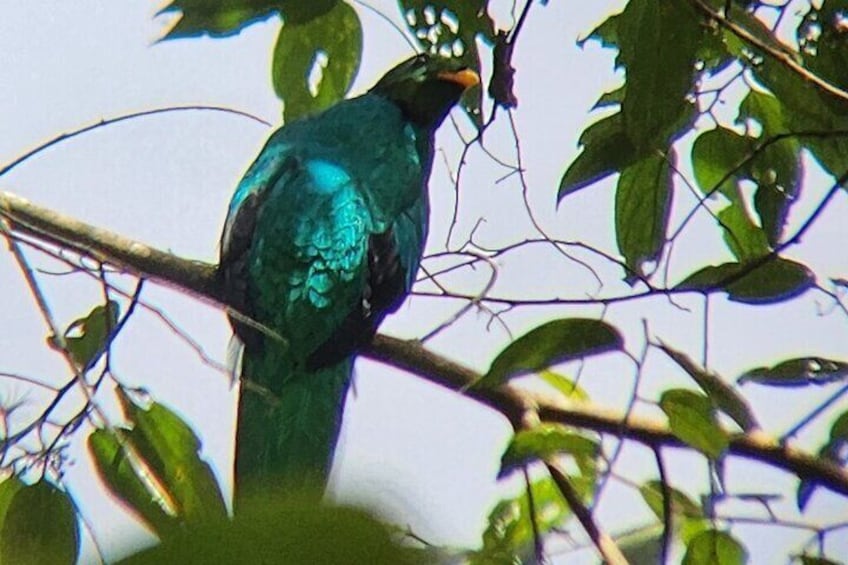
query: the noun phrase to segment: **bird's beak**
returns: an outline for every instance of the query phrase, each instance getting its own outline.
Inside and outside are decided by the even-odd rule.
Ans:
[[[439,79],[457,84],[464,89],[470,88],[480,83],[480,76],[473,70],[467,68],[457,71],[444,71],[438,74]]]

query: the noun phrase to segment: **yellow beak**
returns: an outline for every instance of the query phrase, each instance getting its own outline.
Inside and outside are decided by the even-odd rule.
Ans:
[[[438,78],[447,81],[455,83],[463,87],[463,89],[467,89],[480,83],[480,76],[473,70],[468,68],[457,71],[444,71],[438,74]]]

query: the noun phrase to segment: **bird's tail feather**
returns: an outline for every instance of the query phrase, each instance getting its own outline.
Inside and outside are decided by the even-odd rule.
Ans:
[[[341,424],[343,410],[352,374],[352,359],[346,359],[339,363],[311,372],[286,370],[278,364],[262,356],[244,352],[242,371],[248,382],[242,382],[236,440],[236,496],[238,501],[240,491],[265,484],[322,490],[326,485]],[[275,370],[277,374],[269,377],[270,370]]]

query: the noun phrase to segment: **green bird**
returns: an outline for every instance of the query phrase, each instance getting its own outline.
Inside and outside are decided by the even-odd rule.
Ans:
[[[240,370],[243,381],[239,403],[236,456],[236,494],[249,482],[325,486],[338,436],[356,352],[370,341],[385,315],[397,309],[412,287],[424,247],[429,215],[427,186],[433,160],[435,131],[466,89],[480,82],[477,74],[454,60],[421,54],[394,67],[364,95],[340,102],[318,114],[292,122],[274,132],[239,184],[231,201],[221,243],[220,273],[228,302],[243,316],[231,316],[230,321],[243,347]]]

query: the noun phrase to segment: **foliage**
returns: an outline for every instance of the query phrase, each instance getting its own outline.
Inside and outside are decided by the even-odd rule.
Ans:
[[[558,187],[543,187],[560,206],[615,186],[611,206],[614,251],[550,238],[526,206],[538,234],[491,251],[470,238],[447,269],[428,274],[440,288],[429,295],[466,300],[497,323],[511,310],[545,307],[546,321],[510,340],[491,360],[486,373],[450,383],[456,391],[502,410],[515,428],[500,461],[497,479],[523,483],[518,491],[493,505],[477,548],[419,550],[397,541],[379,521],[358,510],[315,505],[313,498],[266,489],[232,519],[197,434],[179,413],[121,384],[110,368],[112,343],[139,302],[137,294],[119,300],[107,281],[105,264],[134,267],[48,231],[37,232],[63,259],[66,244],[80,260],[73,266],[102,282],[106,300],[47,337],[75,373],[34,421],[14,431],[4,428],[2,465],[11,475],[0,486],[0,562],[65,563],[75,560],[80,546],[78,507],[63,485],[67,442],[86,433],[88,449],[104,487],[161,540],[161,544],[129,558],[128,563],[198,560],[255,561],[285,553],[289,562],[424,563],[437,555],[471,563],[516,563],[542,559],[550,546],[569,543],[569,531],[587,530],[589,543],[604,551],[593,514],[608,482],[618,480],[636,492],[648,518],[643,531],[612,536],[632,563],[667,561],[676,550],[684,563],[746,564],[749,540],[723,504],[728,500],[765,510],[764,527],[788,526],[810,533],[810,542],[797,549],[797,562],[830,564],[824,540],[841,528],[783,519],[771,495],[737,493],[726,461],[742,454],[791,472],[798,481],[793,503],[803,515],[816,491],[845,484],[839,504],[848,490],[848,412],[844,408],[848,359],[819,353],[806,343],[776,359],[763,359],[731,381],[704,361],[652,339],[649,313],[641,346],[609,315],[620,302],[700,296],[704,299],[704,350],[708,349],[710,301],[725,301],[745,312],[774,308],[816,291],[845,316],[845,278],[826,279],[793,251],[842,190],[848,171],[848,70],[844,0],[832,0],[800,5],[736,0],[627,0],[622,11],[601,21],[580,43],[596,42],[610,50],[624,82],[596,100],[595,119],[578,137],[579,153],[564,166]],[[271,82],[287,122],[318,112],[346,96],[360,68],[365,37],[358,3],[339,0],[173,0],[158,13],[176,18],[164,41],[232,37],[259,21],[277,18],[283,22],[272,51]],[[545,17],[546,3],[523,2],[511,22],[495,21],[488,0],[398,0],[397,9],[416,48],[460,59],[475,70],[492,69],[488,86],[471,90],[462,102],[476,136],[465,143],[454,178],[458,190],[467,152],[477,146],[492,156],[484,141],[506,111],[516,139],[517,164],[511,169],[527,192],[515,124],[512,53],[529,12]],[[631,293],[608,294],[618,281],[604,280],[603,291],[575,298],[514,296],[449,292],[439,278],[459,269],[471,270],[535,243],[548,245],[568,261],[574,248],[613,267]],[[767,440],[748,395],[762,386],[795,393],[840,386],[781,438]],[[636,376],[626,409],[611,425],[588,392],[596,362],[632,363]],[[697,215],[723,253],[678,273],[671,267],[673,252]],[[697,498],[674,486],[678,469],[663,463],[673,446],[700,460],[708,476]],[[622,444],[644,443],[655,454],[657,478],[634,479],[617,467]],[[656,351],[671,360],[675,378],[648,395],[640,384]],[[114,381],[122,420],[114,425],[93,400],[108,378]],[[22,233],[36,241],[32,226],[0,207],[0,234],[11,243]],[[85,407],[54,429],[55,408],[80,384]],[[786,447],[809,424],[825,430],[819,443]],[[562,313],[573,305],[603,307],[603,319]],[[806,172],[818,166],[832,179],[829,188],[812,187]],[[527,380],[543,386],[553,401],[521,391]],[[504,399],[520,398],[520,411],[504,409]],[[449,379],[423,374],[443,385]],[[544,279],[547,264],[533,275]]]

